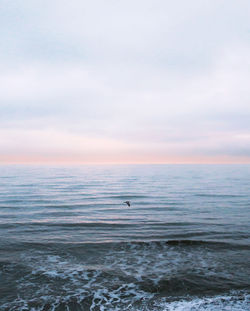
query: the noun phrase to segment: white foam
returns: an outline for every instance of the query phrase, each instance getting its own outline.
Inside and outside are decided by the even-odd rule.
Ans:
[[[171,301],[166,298],[158,299],[157,292],[151,293],[144,285],[150,287],[150,283],[155,287],[160,284],[161,278],[167,280],[181,272],[186,266],[196,274],[205,270],[207,276],[216,273],[225,276],[225,272],[215,256],[207,250],[193,249],[191,254],[187,249],[163,244],[127,244],[123,247],[117,245],[112,249],[103,253],[94,264],[91,258],[77,259],[70,255],[61,256],[52,254],[45,254],[41,252],[27,252],[19,259],[32,271],[18,280],[17,286],[21,297],[4,306],[3,311],[25,310],[40,311],[47,304],[51,305],[50,311],[56,310],[61,304],[65,303],[65,308],[72,302],[82,305],[86,303],[92,311],[100,310],[117,311],[134,310],[139,311],[143,310],[168,311],[220,311],[224,310],[237,311],[248,310],[246,302],[248,296],[238,293],[232,295],[207,298],[186,298],[182,300]],[[32,302],[38,307],[29,307]]]
[[[231,295],[218,296],[205,298],[198,298],[190,300],[185,300],[170,302],[163,302],[159,304],[155,310],[168,311],[228,311],[250,311],[250,294],[239,293],[235,293]]]

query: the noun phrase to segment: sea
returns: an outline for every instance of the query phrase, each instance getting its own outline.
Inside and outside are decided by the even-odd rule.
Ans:
[[[0,165],[0,311],[79,311],[83,310],[134,311],[219,311],[226,310],[235,311],[250,310],[250,165],[67,165]],[[122,202],[131,201],[130,207]]]

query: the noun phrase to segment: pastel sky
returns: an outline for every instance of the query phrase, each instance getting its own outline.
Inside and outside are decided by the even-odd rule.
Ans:
[[[141,163],[250,163],[250,0],[244,0],[101,0],[14,0],[0,0],[0,162],[24,162]]]

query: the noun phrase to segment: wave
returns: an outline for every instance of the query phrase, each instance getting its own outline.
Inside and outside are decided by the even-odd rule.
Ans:
[[[199,223],[191,222],[160,222],[156,223],[154,222],[150,223],[150,222],[145,223],[140,221],[135,222],[128,222],[126,218],[124,219],[121,218],[119,221],[115,220],[102,220],[98,221],[70,222],[48,222],[47,220],[41,221],[19,221],[13,222],[15,221],[4,223],[3,221],[1,224],[2,227],[9,228],[17,226],[33,226],[37,227],[41,226],[52,227],[59,227],[63,229],[69,227],[79,228],[90,227],[94,227],[97,229],[101,227],[134,227],[143,225],[145,230],[145,228],[154,230],[152,229],[171,227],[190,226],[199,225]],[[67,216],[74,216],[78,214],[77,212],[72,212],[74,213],[69,212]],[[60,212],[54,212],[48,214],[55,216],[60,215]],[[1,218],[7,218],[11,216],[8,213]],[[47,214],[43,214],[43,216],[45,215]]]
[[[179,310],[192,311],[196,310],[203,311],[220,311],[224,310],[237,311],[249,311],[250,295],[245,292],[233,292],[222,295],[203,297],[184,297],[179,300],[169,300],[164,298],[155,300],[151,297],[145,296],[143,292],[137,294],[138,296],[136,301],[131,302],[126,294],[125,289],[129,292],[133,292],[133,287],[127,288],[123,287],[124,292],[123,297],[120,298],[117,292],[107,292],[103,289],[97,291],[95,295],[87,297],[83,290],[73,294],[67,294],[64,296],[56,296],[56,297],[49,295],[40,297],[40,299],[36,298],[31,302],[21,298],[17,299],[11,303],[7,303],[2,306],[1,311],[32,310],[28,307],[31,306],[33,311],[44,310],[54,311],[61,310],[75,311],[76,310],[81,311],[92,310],[99,311],[103,310],[118,311],[139,311],[143,310],[150,311],[175,311]]]
[[[213,193],[211,194],[201,193],[199,194],[194,194],[194,196],[201,197],[208,197],[223,198],[236,198],[241,197],[239,198],[246,197],[246,195],[242,195],[228,194],[217,194]]]
[[[146,195],[131,195],[127,194],[129,195],[112,195],[102,196],[98,196],[98,198],[108,198],[115,199],[128,200],[140,198],[150,198],[150,196]]]
[[[168,240],[162,240],[142,241],[120,242],[112,242],[112,246],[113,245],[124,247],[131,247],[136,246],[141,247],[145,246],[150,248],[151,247],[154,249],[155,246],[162,247],[167,246],[188,247],[209,247],[221,249],[225,248],[226,249],[233,249],[250,250],[250,245],[246,244],[238,244],[234,243],[217,241],[209,240],[205,240],[183,239],[170,239]],[[103,243],[104,247],[107,243]]]
[[[232,307],[230,310],[235,310],[239,300],[245,308],[246,296],[240,291],[249,292],[250,286],[247,272],[249,268],[245,259],[248,253],[242,250],[239,258],[239,250],[228,244],[202,240],[186,240],[176,239],[171,240],[146,242],[142,241],[135,242],[74,244],[74,243],[65,244],[55,243],[48,246],[29,243],[25,249],[20,250],[20,255],[11,256],[6,248],[6,258],[0,263],[2,286],[8,287],[4,295],[0,293],[3,311],[28,309],[27,310],[145,310],[179,310],[174,308],[187,306],[187,311],[191,305],[198,306],[198,302],[205,307],[212,307],[203,310],[211,310],[220,301],[221,310]],[[13,291],[18,293],[19,297],[7,296]],[[237,294],[231,299],[230,292],[237,289]],[[222,295],[226,293],[228,298],[223,303]],[[230,254],[227,258],[224,254]],[[242,296],[245,300],[243,304]]]
[[[152,310],[167,311],[175,311],[179,310],[192,311],[196,310],[203,311],[220,311],[224,310],[237,311],[249,311],[250,295],[246,292],[241,292],[233,291],[232,293],[221,295],[205,297],[185,298],[181,300],[174,301],[168,302],[163,300],[159,305],[158,309],[154,309]]]
[[[232,285],[227,278],[214,275],[206,276],[193,273],[184,273],[178,272],[171,276],[165,273],[163,277],[157,274],[145,275],[146,271],[150,272],[150,265],[144,267],[145,261],[138,256],[137,260],[140,266],[131,267],[128,262],[132,259],[126,259],[125,266],[122,256],[118,258],[111,253],[102,266],[91,263],[87,265],[83,265],[75,261],[69,261],[69,259],[54,255],[44,256],[40,253],[35,256],[23,256],[30,269],[25,269],[19,264],[16,268],[20,271],[27,271],[17,282],[19,296],[8,301],[8,292],[3,292],[7,296],[0,307],[0,311],[29,310],[97,310],[135,310],[161,311],[182,310],[214,310],[218,311],[230,309],[232,311],[246,310],[249,302],[249,284],[234,284],[234,292],[230,290]],[[5,270],[10,271],[16,267],[6,268],[5,262]],[[163,270],[158,270],[163,274]]]
[[[197,247],[204,248],[232,250],[250,250],[250,245],[247,243],[243,243],[239,244],[233,241],[221,241],[210,239],[203,240],[198,238],[194,239],[178,239],[173,238],[165,239],[161,236],[157,239],[152,236],[145,240],[146,237],[137,235],[129,241],[119,240],[113,240],[112,238],[100,239],[96,241],[89,240],[85,238],[81,241],[55,241],[45,240],[19,241],[15,239],[7,241],[0,241],[0,250],[2,245],[5,247],[10,246],[11,248],[24,249],[34,248],[38,249],[50,247],[51,248],[64,248],[79,249],[87,247],[91,248],[97,246],[102,249],[113,247],[129,249],[135,247],[143,248],[145,247],[154,249],[156,247],[164,248],[166,246],[179,248],[183,247],[192,249]],[[136,225],[118,224],[114,224],[114,228],[131,228]],[[110,224],[104,223],[100,225],[103,229],[108,228],[109,230]],[[95,228],[93,223],[85,224],[83,225],[91,228]],[[36,224],[47,232],[46,225]],[[75,224],[69,225],[70,229],[74,230]],[[11,225],[6,224],[6,229],[12,229]],[[1,224],[1,228],[5,228],[5,226]],[[27,223],[22,225],[26,227]]]

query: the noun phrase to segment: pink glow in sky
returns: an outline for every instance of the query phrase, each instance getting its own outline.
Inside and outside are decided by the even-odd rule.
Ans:
[[[198,163],[250,163],[250,2],[243,0],[202,1],[198,0],[184,1],[143,0],[113,1],[79,1],[18,0],[13,2],[2,0],[0,14],[1,40],[0,57],[0,163]]]

